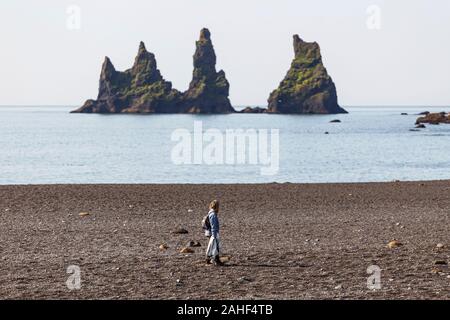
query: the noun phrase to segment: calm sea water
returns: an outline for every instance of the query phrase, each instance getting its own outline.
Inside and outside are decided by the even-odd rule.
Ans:
[[[440,111],[444,108],[389,108],[383,107],[347,108],[351,113],[347,115],[304,116],[253,114],[215,115],[99,115],[69,114],[71,107],[4,107],[0,108],[0,184],[108,183],[246,183],[291,182],[305,183],[320,182],[366,182],[377,181],[450,179],[450,125],[431,126],[418,132],[411,132],[418,113],[425,110]],[[182,128],[193,131],[195,121],[201,121],[204,129],[216,128],[225,134],[225,129],[279,129],[279,141],[280,158],[278,174],[272,175],[261,175],[260,165],[177,165],[173,163],[171,153],[176,143],[170,139],[174,130]],[[328,123],[334,119],[340,119],[342,123]],[[401,112],[408,112],[404,117]]]

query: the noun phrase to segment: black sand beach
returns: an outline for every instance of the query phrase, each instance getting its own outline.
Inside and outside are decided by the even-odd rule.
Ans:
[[[186,185],[72,185],[0,186],[0,299],[30,298],[105,299],[260,299],[450,299],[450,273],[446,265],[450,259],[450,181],[351,184]],[[221,200],[221,231],[224,253],[232,257],[225,267],[205,266],[203,257],[206,244],[201,228],[201,218],[206,214],[209,201],[215,197]],[[75,264],[81,269],[81,290],[68,290],[66,268]],[[374,264],[381,268],[381,290],[367,289],[367,268]],[[191,254],[178,253],[190,240],[200,241],[202,245]],[[404,245],[397,248],[388,248],[387,243],[395,238]],[[189,234],[172,234],[177,227],[188,229]],[[159,248],[163,242],[168,245],[167,251]],[[90,214],[81,217],[82,211]]]

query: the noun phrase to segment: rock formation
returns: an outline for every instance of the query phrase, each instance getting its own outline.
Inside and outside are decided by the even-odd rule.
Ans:
[[[266,113],[267,111],[267,109],[259,107],[251,107],[249,106],[245,108],[242,110],[238,112],[240,113]]]
[[[327,114],[348,113],[338,105],[335,85],[323,65],[319,46],[316,42],[310,43],[303,41],[298,35],[294,35],[294,48],[295,56],[290,69],[278,88],[272,92],[269,98],[268,112],[273,113],[298,114]]]
[[[172,84],[164,80],[157,66],[154,54],[147,51],[143,42],[141,42],[139,48],[133,67],[123,72],[116,71],[113,65],[108,57],[106,57],[102,67],[100,78],[98,95],[97,100],[89,100],[80,108],[72,112],[87,113],[170,113],[177,112],[179,107],[181,96],[180,92],[172,88]]]
[[[196,44],[196,50],[193,57],[194,63],[193,77],[188,89],[183,95],[183,107],[187,113],[231,113],[235,112],[229,100],[229,84],[226,78],[223,70],[216,72],[216,55],[212,43],[210,33],[208,29],[202,29],[200,33],[200,37]]]
[[[450,113],[442,112],[438,113],[429,113],[422,117],[419,117],[416,121],[417,125],[425,123],[434,124],[439,124],[441,123],[450,124]]]
[[[98,96],[96,100],[89,100],[80,108],[71,112],[78,113],[228,113],[235,112],[228,98],[229,92],[229,84],[223,71],[215,72],[216,57],[210,37],[210,33],[207,29],[203,29],[196,44],[196,51],[194,57],[194,67],[193,78],[188,89],[184,94],[173,88],[171,82],[165,81],[158,69],[154,54],[147,51],[143,42],[140,43],[139,50],[132,68],[122,72],[116,70],[108,57],[105,58],[101,71]]]

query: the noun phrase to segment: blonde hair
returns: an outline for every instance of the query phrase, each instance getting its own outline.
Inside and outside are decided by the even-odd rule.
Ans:
[[[211,201],[209,205],[209,209],[214,210],[216,212],[220,211],[219,210],[219,202],[218,200],[215,200]]]

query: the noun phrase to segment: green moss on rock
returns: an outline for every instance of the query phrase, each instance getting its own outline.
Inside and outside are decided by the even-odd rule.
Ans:
[[[147,51],[143,42],[140,43],[138,52],[133,67],[123,72],[116,71],[110,59],[106,57],[101,70],[98,100],[89,100],[80,108],[72,112],[83,113],[200,113],[222,113],[235,112],[228,99],[229,91],[229,84],[223,71],[215,72],[216,57],[210,37],[210,32],[206,29],[202,29],[200,38],[196,43],[197,48],[194,57],[194,67],[193,78],[189,88],[184,94],[173,88],[171,82],[165,81],[158,69],[154,54]]]
[[[345,113],[347,112],[338,105],[335,85],[323,65],[319,46],[316,42],[310,43],[305,42],[296,35],[294,37],[294,47],[295,57],[291,64],[291,67],[277,89],[272,92],[269,98],[268,112],[275,113]]]

